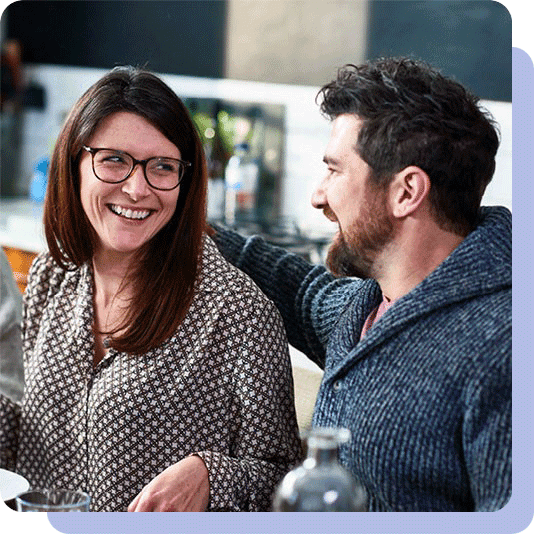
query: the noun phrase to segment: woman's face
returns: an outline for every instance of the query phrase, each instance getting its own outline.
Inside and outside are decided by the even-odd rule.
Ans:
[[[152,188],[147,182],[141,165],[137,165],[128,179],[124,182],[112,184],[103,182],[94,175],[91,154],[84,150],[80,163],[80,192],[82,206],[98,237],[98,242],[95,253],[109,253],[127,255],[134,253],[160,231],[173,215],[176,208],[180,187],[169,191],[163,191]],[[117,112],[105,118],[85,145],[94,148],[108,148],[126,152],[138,160],[143,160],[153,157],[166,157],[181,159],[181,154],[178,148],[148,121],[134,113],[126,112]]]

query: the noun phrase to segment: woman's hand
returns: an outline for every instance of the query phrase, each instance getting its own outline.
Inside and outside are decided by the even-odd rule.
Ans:
[[[174,464],[166,469],[145,486],[128,507],[128,512],[193,512],[206,511],[209,500],[209,482],[208,471],[202,459],[197,456],[189,456]]]

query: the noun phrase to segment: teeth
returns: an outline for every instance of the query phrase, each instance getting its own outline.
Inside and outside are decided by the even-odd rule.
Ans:
[[[137,219],[139,220],[147,218],[150,214],[150,210],[137,210],[125,209],[117,205],[110,205],[111,211],[120,216],[130,219]]]

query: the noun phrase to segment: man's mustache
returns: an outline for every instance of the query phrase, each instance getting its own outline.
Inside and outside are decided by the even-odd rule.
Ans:
[[[333,222],[337,222],[337,218],[334,213],[329,207],[325,207],[324,209],[323,207],[323,213],[326,218]]]

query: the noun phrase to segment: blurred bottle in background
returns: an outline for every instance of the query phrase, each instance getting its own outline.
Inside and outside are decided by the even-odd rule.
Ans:
[[[199,134],[205,153],[208,178],[207,207],[207,215],[209,220],[218,220],[223,218],[224,214],[224,168],[229,157],[225,154],[224,147],[220,137],[217,121],[217,115],[219,106],[218,102],[211,99],[187,99],[186,103]]]
[[[259,164],[250,156],[250,147],[248,143],[239,143],[235,145],[234,153],[229,160],[225,172],[225,220],[226,224],[231,225],[235,224],[236,220],[254,220],[256,215],[256,206],[258,186],[259,170]]]
[[[36,162],[33,173],[30,185],[30,190],[29,195],[31,200],[39,203],[44,202],[47,185],[47,177],[49,162],[49,157],[43,157]]]
[[[8,40],[2,44],[1,53],[1,86],[0,97],[1,151],[0,158],[1,162],[0,169],[0,194],[4,197],[16,196],[18,192],[17,184],[21,176],[21,163],[20,158],[22,139],[22,118],[23,88],[21,50],[20,44],[14,40]]]
[[[213,220],[219,220],[223,218],[224,214],[224,197],[225,193],[224,182],[224,168],[228,157],[225,152],[215,121],[213,121],[213,126],[207,130],[211,137],[211,141],[207,147],[206,153],[208,176],[208,206],[207,211],[208,219]]]
[[[338,447],[350,440],[350,430],[342,428],[319,428],[310,429],[307,439],[307,456],[303,464],[291,471],[286,475],[277,489],[273,503],[273,512],[367,512],[367,497],[364,488],[356,482],[348,471],[338,463]]]
[[[211,222],[236,225],[241,228],[266,227],[277,222],[280,203],[279,193],[281,188],[283,166],[284,124],[285,110],[283,106],[274,104],[259,104],[198,97],[188,97],[185,101],[202,141],[206,157],[208,177],[207,219]],[[230,162],[232,156],[236,157]]]

